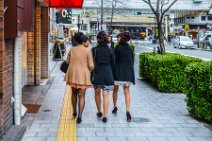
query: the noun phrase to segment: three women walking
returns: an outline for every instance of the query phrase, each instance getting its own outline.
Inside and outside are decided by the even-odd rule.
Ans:
[[[125,94],[126,112],[127,121],[130,122],[131,121],[130,106],[130,88],[131,84],[135,84],[134,65],[134,56],[132,51],[128,43],[130,39],[130,34],[126,32],[118,34],[118,46],[114,49],[108,46],[108,35],[102,30],[97,36],[97,47],[92,48],[92,52],[88,49],[89,43],[88,37],[87,37],[81,33],[78,33],[74,36],[75,40],[78,44],[78,46],[71,48],[67,58],[67,64],[69,64],[68,70],[66,74],[66,83],[71,86],[72,90],[72,96],[73,116],[76,117],[77,113],[76,107],[78,98],[78,112],[77,123],[82,123],[82,114],[84,109],[85,103],[85,93],[87,88],[91,88],[93,85],[95,92],[95,99],[97,110],[97,118],[102,118],[103,123],[108,121],[109,97],[110,97],[109,93],[114,86],[113,93],[113,101],[114,107],[111,113],[117,114],[118,109],[117,106],[118,94],[118,90],[119,86],[123,86],[124,94]],[[94,79],[93,84],[91,84],[91,72],[93,73]],[[101,100],[101,93],[103,98]],[[103,104],[103,109],[101,108]]]

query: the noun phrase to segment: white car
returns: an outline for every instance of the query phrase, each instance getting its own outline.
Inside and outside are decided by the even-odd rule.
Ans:
[[[173,48],[193,48],[194,47],[194,43],[191,38],[190,38],[186,36],[177,36],[174,40],[173,46],[175,47]]]

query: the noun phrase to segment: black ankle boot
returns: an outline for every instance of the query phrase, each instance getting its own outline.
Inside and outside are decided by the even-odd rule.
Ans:
[[[107,117],[104,117],[102,120],[102,122],[106,123],[107,121]]]
[[[77,122],[79,125],[82,121],[82,118],[80,117],[77,118]]]
[[[101,113],[103,112],[98,112],[97,115],[98,118],[101,118],[103,114]]]
[[[76,119],[77,114],[75,111],[73,114],[74,119],[75,117]]]
[[[126,112],[127,120],[127,122],[131,122],[131,117],[132,119],[130,112]]]
[[[115,106],[112,112],[113,114],[117,114],[118,108],[116,107]]]

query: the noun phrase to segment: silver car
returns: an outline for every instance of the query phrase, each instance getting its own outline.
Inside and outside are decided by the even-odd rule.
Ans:
[[[177,36],[174,41],[173,46],[176,48],[193,48],[194,47],[194,43],[191,38],[190,38],[186,36]]]

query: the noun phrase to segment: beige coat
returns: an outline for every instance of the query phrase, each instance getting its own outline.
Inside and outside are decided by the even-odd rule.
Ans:
[[[93,85],[91,84],[90,75],[91,75],[90,73],[94,68],[93,60],[91,50],[87,48],[82,45],[79,45],[79,46],[71,48],[67,58],[67,64],[69,64],[69,66],[66,75],[66,80],[67,84],[73,83],[83,85]]]

